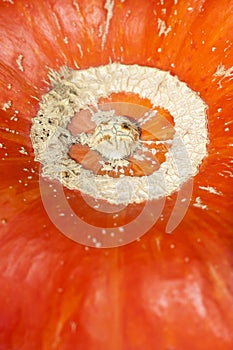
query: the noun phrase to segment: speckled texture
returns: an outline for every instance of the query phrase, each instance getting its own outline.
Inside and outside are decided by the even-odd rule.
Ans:
[[[99,67],[76,71],[64,68],[58,73],[51,72],[51,78],[54,88],[48,93],[44,95],[40,106],[40,110],[33,121],[31,136],[37,160],[43,164],[42,175],[53,179],[57,179],[70,189],[77,189],[94,197],[103,199],[115,204],[139,202],[169,195],[180,188],[183,183],[198,172],[198,168],[207,153],[206,148],[208,141],[208,136],[206,114],[206,105],[200,97],[186,85],[168,72],[153,68],[134,65],[124,65],[115,63]],[[108,96],[112,93],[121,91],[135,93],[144,98],[148,98],[154,106],[162,107],[168,110],[174,118],[175,135],[169,152],[166,156],[166,160],[161,167],[149,176],[137,177],[124,176],[116,178],[106,175],[96,175],[91,171],[85,169],[68,156],[68,151],[73,139],[66,128],[75,113],[92,105],[97,106],[99,98]],[[126,177],[132,186],[132,190],[127,198],[122,198],[120,194],[123,190],[122,186]]]

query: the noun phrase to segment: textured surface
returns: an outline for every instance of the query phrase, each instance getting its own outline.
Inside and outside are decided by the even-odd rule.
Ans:
[[[206,149],[208,138],[207,133],[206,106],[199,96],[176,78],[166,72],[150,67],[141,67],[137,65],[128,66],[120,64],[113,64],[85,70],[75,71],[61,69],[61,74],[54,73],[53,85],[56,87],[43,97],[37,117],[33,121],[31,136],[37,159],[43,164],[42,174],[52,179],[57,179],[71,189],[77,189],[96,198],[103,199],[115,204],[139,203],[145,200],[158,198],[169,195],[180,188],[184,182],[196,174],[203,158],[207,155]],[[154,171],[151,176],[135,177],[123,176],[119,178],[113,178],[107,175],[97,175],[85,169],[69,157],[68,152],[72,139],[71,135],[64,136],[65,130],[73,115],[83,109],[88,109],[92,105],[97,106],[99,99],[121,91],[138,94],[141,98],[148,98],[153,107],[161,107],[169,111],[174,120],[175,135],[165,161],[158,170]],[[120,195],[124,192],[125,177],[127,177],[132,189],[127,196]]]
[[[79,1],[47,0],[0,1],[0,35],[1,39],[0,62],[0,191],[0,350],[111,350],[233,350],[233,308],[232,175],[232,103],[233,87],[231,74],[233,33],[232,15],[233,4],[230,0],[148,1],[141,0],[109,1],[85,0]],[[89,249],[66,238],[50,221],[42,204],[39,188],[39,164],[35,160],[30,138],[31,119],[39,111],[39,101],[50,88],[46,82],[49,67],[56,70],[65,65],[76,69],[75,64],[84,69],[108,64],[112,62],[157,67],[177,76],[201,96],[208,106],[208,119],[209,137],[208,154],[194,180],[191,202],[183,221],[171,235],[163,233],[176,201],[176,194],[167,198],[164,210],[158,221],[140,240],[116,249]],[[67,201],[79,217],[97,226],[102,222],[108,227],[120,226],[136,217],[142,205],[130,205],[118,213],[103,214],[90,208],[78,192],[66,190]],[[113,3],[112,12],[105,8],[105,3]]]

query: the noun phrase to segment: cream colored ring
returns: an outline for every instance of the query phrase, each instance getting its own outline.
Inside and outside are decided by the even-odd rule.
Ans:
[[[35,159],[42,163],[42,176],[57,179],[68,188],[79,190],[96,198],[106,200],[110,203],[119,204],[139,203],[149,199],[153,199],[167,196],[176,191],[190,178],[196,175],[200,165],[207,152],[208,134],[206,112],[207,106],[201,98],[183,82],[169,73],[156,68],[133,65],[125,65],[114,63],[103,66],[93,67],[83,70],[73,70],[66,68],[61,69],[58,73],[50,71],[50,79],[53,86],[52,90],[43,96],[38,114],[33,120],[31,132],[31,138],[35,153]],[[75,113],[92,105],[97,105],[100,98],[109,96],[112,92],[132,92],[150,100],[153,106],[159,106],[167,109],[174,118],[175,127],[175,133],[170,150],[166,155],[166,161],[161,164],[160,168],[149,176],[135,177],[124,176],[119,178],[113,178],[107,175],[102,176],[85,169],[69,157],[68,150],[72,141],[69,133],[65,131],[68,124]]]

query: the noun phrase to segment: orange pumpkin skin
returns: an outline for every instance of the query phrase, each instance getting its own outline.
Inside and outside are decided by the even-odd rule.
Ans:
[[[28,1],[0,2],[0,35],[1,39],[0,62],[0,108],[10,99],[11,107],[0,109],[0,142],[5,146],[0,149],[0,194],[1,216],[0,279],[0,350],[68,350],[72,349],[157,350],[230,350],[233,346],[233,278],[232,271],[233,253],[232,238],[231,151],[233,142],[231,118],[233,84],[230,75],[224,78],[213,76],[220,64],[229,69],[232,64],[233,25],[232,18],[233,2],[228,0],[214,2],[210,0],[172,1],[114,0],[113,13],[105,39],[100,34],[100,25],[103,32],[106,28],[107,18],[106,2],[97,0],[55,1]],[[49,220],[42,203],[38,184],[39,166],[35,161],[29,135],[32,117],[38,112],[38,100],[49,88],[46,83],[48,68],[58,69],[64,65],[74,68],[76,63],[81,68],[106,64],[111,60],[127,64],[147,65],[170,71],[198,92],[209,106],[208,115],[209,138],[208,154],[195,178],[191,205],[181,224],[169,235],[165,233],[165,228],[176,199],[176,193],[167,199],[163,216],[140,240],[125,246],[111,249],[87,249],[63,236]],[[96,224],[105,220],[107,226],[115,222],[119,225],[135,217],[143,205],[131,205],[120,213],[117,221],[109,214],[93,213],[79,193],[66,190],[70,197],[70,203],[79,215]],[[158,19],[162,19],[171,30],[166,34],[159,34]],[[193,205],[198,196],[207,207],[203,209]],[[199,187],[213,187],[220,195],[203,190]],[[22,146],[27,149],[28,155],[19,152]],[[16,114],[18,121],[11,119]]]

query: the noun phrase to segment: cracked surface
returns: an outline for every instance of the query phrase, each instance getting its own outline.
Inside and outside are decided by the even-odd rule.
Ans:
[[[136,125],[131,122],[128,118],[121,116],[111,118],[107,121],[99,123],[96,127],[94,132],[86,142],[89,147],[97,151],[105,158],[109,160],[119,160],[123,158],[128,157],[133,154],[138,147],[139,135],[139,130]]]
[[[200,97],[185,84],[166,72],[159,69],[134,65],[129,66],[115,63],[104,66],[75,71],[64,67],[58,72],[50,71],[50,78],[53,88],[50,92],[44,95],[40,104],[40,109],[33,121],[31,132],[31,137],[35,153],[35,159],[42,163],[42,175],[60,181],[70,189],[77,189],[96,198],[103,199],[113,204],[140,202],[150,199],[166,196],[179,189],[183,183],[196,174],[203,159],[207,155],[206,147],[208,140],[206,113],[207,107]],[[94,139],[92,133],[92,139],[85,133],[75,136],[66,128],[75,114],[92,106],[98,111],[98,102],[100,98],[122,91],[126,93],[134,93],[143,98],[149,99],[154,107],[162,107],[170,112],[174,120],[174,138],[165,142],[170,142],[170,147],[166,155],[166,160],[151,174],[147,176],[127,176],[122,171],[121,176],[114,178],[106,173],[99,175],[83,166],[69,156],[69,149],[75,143],[85,144],[107,157],[116,160],[120,156],[124,158],[128,156],[135,144],[131,142],[133,133],[124,137],[130,142],[123,153],[115,155],[101,143],[101,138],[107,131],[111,138],[114,134],[109,127],[113,123],[114,111],[97,113],[98,118],[93,117],[96,126]],[[153,111],[140,119],[141,125],[147,125],[148,119],[155,120],[157,114]],[[103,130],[103,123],[107,122],[107,127]],[[157,143],[165,141],[157,139]]]

